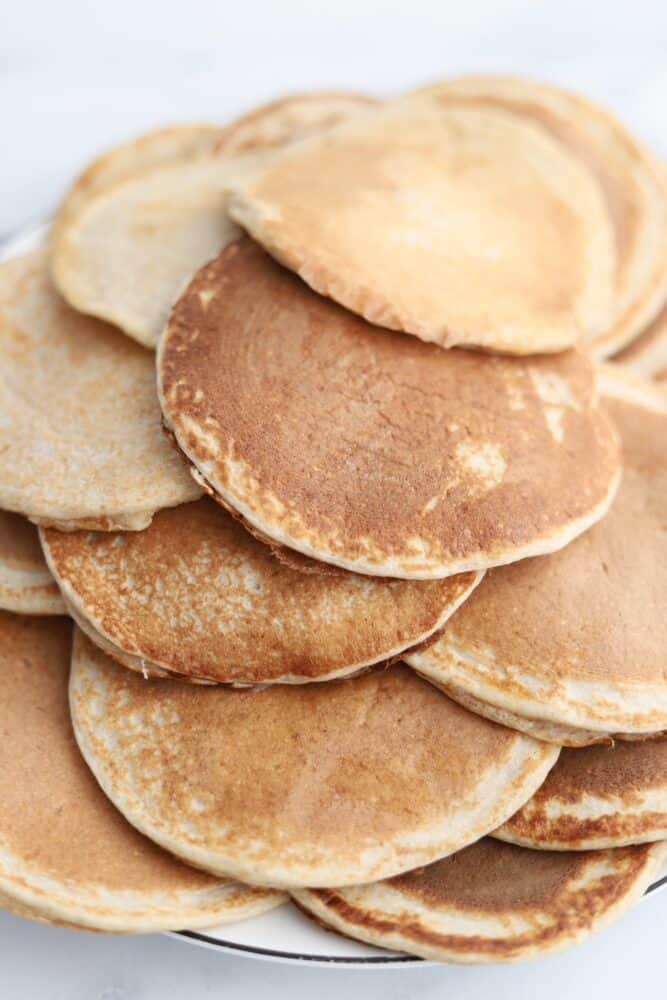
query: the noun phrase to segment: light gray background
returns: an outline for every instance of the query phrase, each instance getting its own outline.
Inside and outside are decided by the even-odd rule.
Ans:
[[[220,119],[284,91],[316,87],[346,87],[388,93],[446,74],[484,69],[541,76],[587,92],[611,105],[647,141],[667,156],[667,4],[662,0],[559,2],[447,0],[333,0],[325,5],[317,0],[143,2],[139,0],[96,2],[0,0],[0,236],[51,211],[70,176],[94,153],[138,130],[180,119]],[[388,971],[297,968],[226,956],[164,937],[112,938],[55,930],[0,913],[0,999],[5,1000],[157,1000],[270,996],[292,1000],[438,998],[574,1000],[602,996],[607,1000],[667,994],[667,893],[642,903],[620,923],[570,953],[516,967],[417,969]]]

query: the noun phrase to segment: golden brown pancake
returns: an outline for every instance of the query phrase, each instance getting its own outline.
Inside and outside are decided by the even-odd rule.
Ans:
[[[377,662],[390,660],[436,633],[476,585],[482,574],[468,573],[433,582],[374,580],[348,573],[333,576],[302,573],[276,560],[268,547],[260,542],[209,498],[158,513],[145,531],[132,533],[65,533],[46,529],[41,536],[47,558],[74,616],[90,636],[123,665],[152,674],[170,672],[191,677],[243,684],[324,680],[351,674]]]
[[[3,359],[0,374],[0,506],[36,521],[66,528],[139,529],[148,525],[155,510],[194,499],[199,493],[182,460],[161,431],[152,355],[127,340],[109,326],[82,316],[68,308],[51,286],[43,250],[0,264],[0,349]]]
[[[435,961],[459,963],[511,962],[546,955],[570,947],[619,918],[643,893],[659,869],[667,853],[665,844],[643,845],[604,851],[576,852],[532,851],[486,838],[456,854],[402,876],[374,884],[352,886],[339,889],[307,889],[292,893],[296,903],[325,927],[378,946],[408,952]]]
[[[127,819],[152,839],[205,870],[248,877],[256,884],[283,886],[342,884],[384,878],[449,853],[494,829],[532,795],[556,759],[558,750],[468,713],[401,665],[330,683],[237,690],[223,686],[198,687],[167,680],[150,681],[115,664],[79,632],[75,638],[70,690],[72,716],[79,747],[103,788]]]
[[[3,736],[0,749],[0,898],[18,912],[53,922],[63,922],[90,929],[135,933],[182,927],[201,927],[248,917],[280,903],[280,894],[214,878],[182,864],[132,828],[103,794],[78,751],[70,723],[67,695],[72,623],[64,619],[23,618],[0,611],[0,680],[3,689],[0,701],[0,726]]]
[[[665,306],[648,327],[635,340],[614,356],[613,360],[626,366],[640,376],[648,377],[660,382],[667,381],[667,306]]]
[[[58,588],[45,562],[35,527],[19,515],[0,510],[0,608],[24,614],[65,614],[65,605]]]
[[[622,377],[617,367],[608,366],[601,379],[605,405],[620,431],[624,453],[624,475],[619,493],[606,518],[566,549],[544,559],[534,559],[492,571],[446,627],[440,640],[427,650],[408,657],[411,665],[471,708],[545,738],[575,746],[607,739],[610,734],[650,735],[667,729],[667,689],[665,685],[665,655],[667,632],[664,603],[667,586],[667,403],[649,384]]]
[[[362,574],[427,579],[494,565],[558,549],[604,514],[619,480],[616,434],[598,410],[591,363],[577,351],[522,360],[459,350],[447,351],[371,325],[315,293],[247,238],[234,244],[198,273],[175,307],[158,356],[159,389],[165,422],[196,469],[197,479],[264,536],[304,554]]]
[[[523,116],[499,108],[456,105],[427,94],[394,101],[284,149],[234,184],[228,208],[232,217],[284,264],[299,274],[311,287],[372,322],[446,346],[469,345],[516,354],[558,351],[572,346],[582,337],[595,335],[608,323],[615,259],[613,233],[599,186],[588,170],[557,140]]]
[[[563,144],[598,181],[613,228],[616,256],[613,308],[607,324],[590,338],[590,348],[597,357],[607,357],[632,340],[655,315],[667,298],[667,194],[664,169],[610,112],[591,101],[549,84],[495,76],[471,76],[435,83],[419,91],[460,106],[462,101],[479,108],[497,107],[515,112],[537,123],[555,139]]]
[[[619,742],[612,745],[563,750],[556,765],[533,797],[493,835],[527,847],[559,850],[598,849],[667,839],[667,737],[637,742]]]

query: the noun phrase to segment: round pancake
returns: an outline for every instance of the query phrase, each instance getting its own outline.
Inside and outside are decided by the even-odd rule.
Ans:
[[[64,602],[57,585],[45,562],[35,527],[19,515],[0,510],[0,608],[24,614],[53,615],[66,613]]]
[[[635,846],[597,852],[562,852],[532,851],[486,838],[454,855],[400,877],[378,883],[334,889],[308,889],[293,893],[295,903],[325,927],[381,947],[407,952],[435,961],[459,963],[511,962],[546,955],[570,947],[619,918],[643,893],[667,856],[665,844]]]
[[[57,243],[61,233],[70,223],[98,194],[142,173],[166,165],[191,161],[212,151],[221,140],[226,131],[222,127],[210,124],[190,124],[186,125],[174,125],[144,133],[106,151],[89,164],[83,172],[78,176],[64,196],[53,223],[51,235],[53,242]]]
[[[68,680],[72,624],[64,619],[23,618],[0,611],[0,681],[4,690],[0,703],[2,742],[0,748],[0,896],[14,908],[50,921],[71,923],[89,929],[132,932],[206,926],[248,917],[280,903],[281,894],[213,878],[182,864],[132,828],[103,794],[78,751],[70,723],[68,704]]]
[[[518,354],[558,351],[600,331],[608,321],[615,261],[613,234],[598,183],[564,146],[525,118],[498,108],[457,107],[426,94],[392,102],[283,150],[234,186],[228,206],[231,216],[283,263],[298,273],[310,286],[372,322],[446,346],[461,344]]]
[[[152,164],[137,163],[137,170],[116,171],[115,182],[98,185],[94,196],[78,201],[75,210],[68,209],[65,221],[57,226],[52,241],[51,265],[54,281],[68,302],[79,310],[113,323],[146,347],[154,348],[167,320],[173,302],[193,273],[241,233],[225,212],[225,190],[254,167],[263,150],[289,142],[292,128],[299,135],[321,128],[370,103],[360,97],[315,96],[289,98],[259,109],[222,130],[210,129],[195,149],[178,149],[182,155],[155,157]],[[230,152],[244,152],[243,156],[231,157]]]
[[[667,639],[664,599],[667,588],[667,541],[665,504],[667,500],[667,403],[650,385],[630,379],[608,365],[601,378],[606,407],[620,431],[624,454],[624,475],[619,493],[606,518],[567,548],[557,554],[492,571],[446,627],[440,640],[426,651],[409,656],[409,664],[473,709],[545,738],[576,745],[603,739],[611,734],[647,735],[667,729],[667,691],[664,674]]]
[[[667,737],[639,742],[616,743],[612,745],[563,750],[556,765],[532,798],[493,835],[527,847],[557,850],[599,849],[667,839]]]
[[[175,306],[157,358],[159,391],[165,421],[206,487],[266,537],[309,556],[362,574],[427,579],[499,564],[559,548],[604,514],[616,488],[620,467],[615,433],[597,407],[591,363],[577,351],[523,360],[441,348],[373,326],[317,294],[248,239],[242,239],[201,270]]]
[[[590,349],[598,357],[607,357],[632,340],[655,315],[667,298],[667,191],[663,166],[642,146],[610,112],[591,101],[548,84],[493,76],[473,76],[455,79],[432,85],[421,91],[458,105],[463,101],[474,107],[500,107],[522,115],[542,126],[551,136],[562,143],[598,181],[613,228],[616,251],[616,264],[613,307],[608,324],[590,337]]]
[[[45,529],[41,536],[46,556],[73,614],[91,637],[123,665],[152,674],[170,672],[196,678],[246,684],[273,682],[293,683],[347,676],[377,662],[391,660],[437,633],[482,577],[473,572],[435,581],[374,580],[348,573],[333,576],[306,574],[285,565],[219,506],[208,498],[157,513],[150,527],[139,533],[66,533]]]
[[[278,147],[349,119],[378,103],[376,99],[359,93],[318,91],[288,95],[260,106],[241,116],[225,127],[221,136],[215,146],[215,151],[227,155],[235,155],[261,149]]]
[[[665,306],[650,325],[633,341],[621,351],[614,356],[613,361],[621,363],[626,366],[640,376],[648,377],[660,382],[667,381],[667,306]]]
[[[493,817],[508,818],[539,786],[557,757],[558,750],[469,714],[400,664],[332,683],[239,690],[223,686],[198,687],[171,681],[149,681],[115,664],[78,631],[75,639],[69,697],[75,732],[85,758],[109,797],[136,827],[175,854],[207,870],[273,886],[336,885],[383,878],[450,853],[500,825]]]
[[[154,510],[193,499],[200,494],[180,456],[162,433],[155,389],[153,356],[102,323],[77,314],[64,304],[51,285],[43,250],[0,264],[0,350],[3,360],[0,376],[0,506],[41,523],[52,523],[66,528],[85,527],[140,529],[149,524]]]

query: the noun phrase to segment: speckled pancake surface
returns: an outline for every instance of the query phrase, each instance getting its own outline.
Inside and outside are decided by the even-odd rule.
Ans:
[[[648,327],[634,340],[626,347],[614,356],[613,361],[623,364],[638,375],[654,379],[658,382],[667,382],[667,306],[665,306]]]
[[[615,256],[612,231],[598,184],[565,147],[527,119],[498,108],[454,107],[432,95],[397,100],[285,149],[234,187],[229,204],[230,215],[267,249],[315,289],[372,322],[447,346],[462,344],[519,354],[561,350],[600,330],[608,320]]]
[[[110,327],[74,312],[58,297],[49,278],[43,250],[0,264],[0,350],[4,361],[0,370],[0,506],[38,521],[72,528],[77,526],[144,528],[156,509],[184,502],[200,495],[181,457],[162,433],[159,407],[155,392],[154,357]]]
[[[36,528],[21,516],[5,511],[0,511],[0,608],[24,614],[50,615],[55,614],[65,614],[65,605],[55,581],[46,564],[40,545]]]
[[[89,929],[135,932],[211,925],[254,915],[282,901],[280,894],[210,877],[177,861],[131,827],[103,794],[80,754],[70,724],[68,701],[71,623],[63,619],[23,618],[0,611],[0,685],[0,728],[4,736],[0,745],[0,894],[13,908],[52,922],[65,922]]]
[[[474,709],[513,724],[550,739],[550,725],[570,729],[570,738],[557,731],[557,743],[592,743],[611,734],[647,735],[667,730],[667,688],[665,684],[665,655],[667,632],[664,604],[667,587],[667,541],[665,505],[667,501],[667,403],[652,386],[612,373],[609,365],[602,379],[605,406],[620,431],[624,454],[624,472],[620,490],[605,519],[559,553],[490,571],[465,606],[450,620],[439,641],[427,650],[408,657],[412,666]]]
[[[501,824],[492,820],[502,812],[504,820],[538,788],[557,756],[556,749],[468,713],[400,665],[329,683],[240,690],[223,686],[199,687],[166,680],[148,681],[114,663],[80,634],[76,635],[69,695],[75,731],[83,754],[110,798],[131,822],[158,843],[202,868],[261,884],[280,886],[348,884],[392,875],[452,852]]]
[[[42,540],[49,563],[74,614],[94,640],[102,636],[102,647],[126,666],[152,673],[169,671],[188,676],[235,683],[300,682],[346,676],[377,662],[395,659],[400,653],[423,642],[438,630],[479,581],[479,574],[469,573],[434,581],[375,580],[345,572],[338,575],[305,574],[282,564],[221,507],[208,498],[159,512],[145,532],[109,533],[42,531]]]
[[[498,107],[511,110],[537,123],[563,144],[598,181],[613,228],[616,256],[613,304],[608,324],[590,337],[590,349],[598,357],[607,357],[632,340],[655,315],[667,298],[667,186],[663,167],[647,149],[643,147],[609,111],[591,101],[548,84],[493,76],[474,76],[454,79],[429,86],[422,91],[459,105],[463,101],[478,107]]]
[[[504,840],[534,848],[562,850],[596,849],[667,839],[667,737],[637,742],[617,742],[611,745],[562,750],[558,762],[534,796],[494,834]]]
[[[575,351],[523,360],[441,348],[373,326],[317,294],[248,239],[242,239],[201,270],[176,304],[158,356],[159,391],[165,422],[209,489],[266,537],[309,556],[364,574],[427,579],[497,564],[557,549],[605,513],[618,481],[620,466],[615,432],[597,407],[591,362]]]
[[[534,851],[486,838],[452,856],[402,876],[374,884],[352,886],[339,889],[306,889],[293,894],[298,905],[326,927],[378,946],[419,955],[430,960],[457,963],[509,962],[547,955],[573,945],[619,918],[642,894],[660,868],[667,852],[664,844],[643,845],[596,852],[564,852]]]

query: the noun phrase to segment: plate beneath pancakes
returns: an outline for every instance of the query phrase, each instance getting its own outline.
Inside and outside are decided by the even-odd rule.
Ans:
[[[223,953],[236,953],[263,960],[314,966],[340,966],[370,968],[405,967],[416,964],[433,965],[416,957],[408,956],[367,945],[324,930],[306,917],[291,904],[286,905],[237,924],[215,927],[202,931],[183,930],[171,932],[171,936],[190,943],[219,950]],[[0,243],[0,260],[28,252],[42,245],[48,232],[48,223],[43,223],[22,229]],[[667,901],[667,864],[659,877],[646,891],[646,896],[665,889]]]

